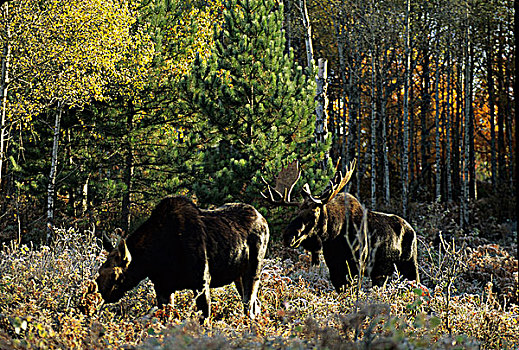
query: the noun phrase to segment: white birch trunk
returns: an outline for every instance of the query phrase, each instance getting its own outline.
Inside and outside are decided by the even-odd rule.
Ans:
[[[62,106],[59,102],[58,105],[55,117],[55,124],[53,134],[53,144],[49,177],[47,193],[47,231],[46,242],[49,243],[52,239],[52,229],[54,225],[54,215],[55,197],[56,191],[55,187],[56,183],[57,166],[58,160],[58,153],[60,130],[60,126],[62,114]]]
[[[492,35],[491,26],[489,20],[488,29],[488,44],[486,53],[487,57],[487,62],[486,60],[487,68],[487,78],[488,90],[489,118],[490,127],[491,143],[491,180],[493,189],[496,190],[497,186],[496,178],[497,170],[496,142],[495,123],[495,108],[494,97],[493,58]]]
[[[514,188],[514,172],[513,168],[516,160],[516,155],[513,150],[512,127],[512,116],[516,116],[512,112],[510,93],[506,93],[505,96],[506,105],[505,109],[506,113],[505,123],[506,129],[506,135],[507,143],[509,150],[507,153],[508,157],[509,164],[508,171],[508,184],[509,188]],[[506,60],[505,71],[505,87],[513,86],[510,80],[513,75],[511,65],[511,60]]]
[[[90,174],[89,174],[86,179],[85,182],[82,187],[82,215],[85,215],[88,209],[88,190],[89,186]]]
[[[308,14],[306,0],[299,0],[299,2],[301,13],[302,23],[305,30],[304,37],[305,35],[305,40],[307,59],[307,65],[311,70],[313,66],[313,53],[312,34],[312,30]]]
[[[389,167],[389,152],[387,138],[387,124],[386,107],[387,101],[392,91],[386,83],[387,81],[387,76],[382,68],[380,71],[380,81],[379,85],[381,99],[380,106],[381,139],[382,144],[383,158],[383,178],[384,204],[389,206],[390,198],[390,190]],[[388,55],[386,50],[384,53],[384,67],[388,62]]]
[[[341,28],[341,24],[336,22],[335,26],[337,43],[339,60],[339,67],[341,79],[343,83],[340,100],[339,109],[339,117],[340,120],[339,125],[339,134],[342,138],[341,147],[342,160],[341,168],[344,169],[348,161],[349,153],[350,148],[346,149],[346,143],[350,144],[351,132],[351,124],[348,128],[348,134],[346,134],[347,116],[351,117],[351,112],[347,114],[347,106],[351,108],[351,101],[349,101],[347,105],[346,90],[347,92],[346,83],[346,66],[344,54],[343,32]],[[349,80],[351,88],[351,74]]]
[[[372,51],[371,60],[371,209],[374,210],[376,209],[376,113],[375,90],[375,57]]]
[[[126,129],[127,133],[125,162],[124,181],[126,187],[122,195],[122,218],[121,227],[127,234],[131,226],[131,197],[134,173],[134,154],[132,137],[134,126],[134,118],[135,112],[133,102],[130,101],[128,105]]]
[[[321,143],[325,143],[328,137],[328,129],[327,125],[328,115],[328,103],[329,103],[327,95],[327,60],[320,58],[318,61],[318,73],[316,81],[317,82],[316,93],[316,116],[315,135],[317,144]],[[325,152],[322,164],[322,168],[325,169],[329,157],[328,152]]]
[[[389,206],[390,198],[390,189],[389,166],[389,152],[387,138],[387,121],[385,105],[386,100],[385,98],[380,107],[381,111],[382,136],[383,158],[384,177],[383,175],[384,183],[384,204]]]
[[[357,151],[361,150],[362,141],[361,134],[361,126],[362,120],[361,111],[363,106],[362,104],[362,100],[358,99],[357,109],[353,117],[354,117],[356,121],[357,129],[356,135],[357,137],[355,141],[355,148]],[[357,168],[356,174],[356,196],[360,196],[360,186],[364,173],[366,167],[363,164],[363,163],[360,152],[359,152],[358,156],[358,160],[357,164],[359,164]],[[365,160],[369,157],[364,157]],[[356,98],[358,95],[356,93]]]
[[[10,30],[7,19],[8,15],[8,2],[2,5],[2,14],[3,20],[6,25],[5,33],[7,39],[2,53],[0,87],[0,192],[2,188],[4,162],[7,157],[8,137],[9,139],[6,116],[6,107],[8,91],[9,77],[9,65],[11,53],[10,42]]]

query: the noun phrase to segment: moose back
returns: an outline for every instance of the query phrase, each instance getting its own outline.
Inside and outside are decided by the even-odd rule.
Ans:
[[[214,210],[200,210],[189,200],[180,196],[166,197],[156,206],[148,220],[126,239],[122,238],[117,246],[109,254],[106,261],[101,267],[96,282],[102,297],[107,302],[115,302],[147,276],[153,282],[159,305],[173,302],[172,293],[178,290],[191,289],[195,291],[196,304],[206,318],[211,314],[209,287],[220,287],[234,282],[244,304],[244,310],[252,319],[259,313],[259,303],[257,296],[260,280],[260,275],[269,237],[269,229],[266,220],[252,206],[240,203],[228,204]]]

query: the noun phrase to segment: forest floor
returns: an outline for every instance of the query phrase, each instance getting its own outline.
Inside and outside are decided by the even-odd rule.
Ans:
[[[97,302],[86,297],[89,286],[106,254],[91,232],[79,232],[75,229],[59,230],[55,243],[50,247],[4,245],[0,252],[0,349],[24,348],[145,349],[239,349],[243,348],[286,349],[322,348],[337,349],[468,349],[519,349],[519,303],[518,290],[517,231],[511,225],[502,223],[483,228],[493,232],[483,235],[478,228],[461,235],[449,218],[450,210],[436,204],[416,208],[416,218],[429,218],[413,223],[418,235],[421,284],[401,280],[397,276],[384,287],[371,287],[368,279],[362,279],[362,289],[355,284],[339,295],[335,292],[329,281],[325,264],[315,267],[310,265],[310,256],[303,251],[284,248],[276,240],[272,240],[262,274],[259,296],[262,312],[256,320],[250,320],[244,315],[239,296],[233,285],[212,290],[212,314],[210,320],[200,323],[191,291],[176,292],[175,308],[153,309],[155,295],[151,282],[145,280],[118,303],[100,307]]]

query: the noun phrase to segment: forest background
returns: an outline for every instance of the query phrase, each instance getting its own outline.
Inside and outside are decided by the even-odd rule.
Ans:
[[[272,230],[270,254],[276,254],[281,229],[292,213],[270,208],[260,195],[264,187],[261,176],[272,180],[288,161],[300,160],[304,179],[315,192],[325,187],[337,162],[342,170],[355,158],[358,165],[348,188],[367,208],[398,214],[410,221],[427,244],[439,239],[437,234],[473,242],[510,244],[517,236],[516,191],[516,60],[513,1],[480,0],[295,1],[63,0],[21,1],[1,1],[0,158],[0,241],[13,244],[49,244],[58,239],[60,229],[110,235],[117,226],[128,232],[146,218],[155,203],[167,195],[184,194],[206,209],[232,200],[254,204],[268,219]],[[517,259],[514,274],[517,288]]]
[[[512,1],[450,1],[440,5],[430,1],[340,2],[286,2],[283,18],[272,18],[274,3],[257,15],[256,31],[241,23],[215,42],[213,31],[224,25],[221,2],[145,2],[9,2],[3,4],[2,31],[2,109],[0,167],[2,234],[22,240],[41,239],[47,225],[88,227],[92,224],[106,232],[118,226],[126,230],[139,221],[160,197],[180,193],[196,196],[200,206],[219,205],[226,201],[245,201],[260,206],[261,173],[272,179],[284,162],[298,158],[314,188],[326,184],[329,171],[322,176],[315,165],[321,161],[342,159],[341,169],[355,158],[359,163],[349,189],[370,209],[384,209],[408,216],[408,202],[438,202],[459,204],[459,225],[466,229],[474,220],[470,218],[469,202],[494,196],[500,199],[487,215],[502,220],[514,216],[515,114],[513,92],[515,57]],[[315,120],[314,109],[316,63],[320,59],[327,59],[326,96],[324,115]]]

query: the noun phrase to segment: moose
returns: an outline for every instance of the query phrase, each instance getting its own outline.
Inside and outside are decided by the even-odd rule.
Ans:
[[[260,275],[269,238],[269,227],[264,217],[251,205],[240,203],[229,203],[213,210],[204,210],[199,208],[190,200],[182,196],[171,196],[163,199],[156,205],[148,219],[129,236],[121,237],[116,247],[108,254],[106,262],[100,267],[96,283],[103,300],[109,303],[117,302],[125,293],[133,288],[142,280],[147,277],[153,282],[158,305],[173,304],[174,291],[190,289],[195,292],[196,305],[206,319],[211,313],[210,288],[223,286],[234,282],[244,304],[244,311],[252,319],[261,311],[257,297],[260,281]]]
[[[333,178],[323,192],[317,196],[313,196],[307,183],[302,187],[303,201],[297,202],[290,199],[292,190],[301,176],[301,171],[297,162],[293,162],[279,172],[274,188],[262,177],[268,189],[261,193],[266,200],[275,206],[294,206],[299,207],[296,216],[283,231],[283,240],[285,245],[292,248],[302,247],[311,253],[313,264],[319,264],[319,252],[322,251],[334,287],[338,293],[346,287],[348,278],[359,274],[359,247],[355,248],[354,242],[359,242],[359,234],[364,226],[367,252],[366,256],[371,264],[370,276],[374,285],[383,285],[396,268],[403,277],[419,282],[417,259],[417,243],[415,231],[405,220],[398,216],[364,209],[359,201],[347,192],[340,193],[351,177],[355,166],[355,160],[350,165],[343,177],[342,172],[337,172],[338,164]]]

